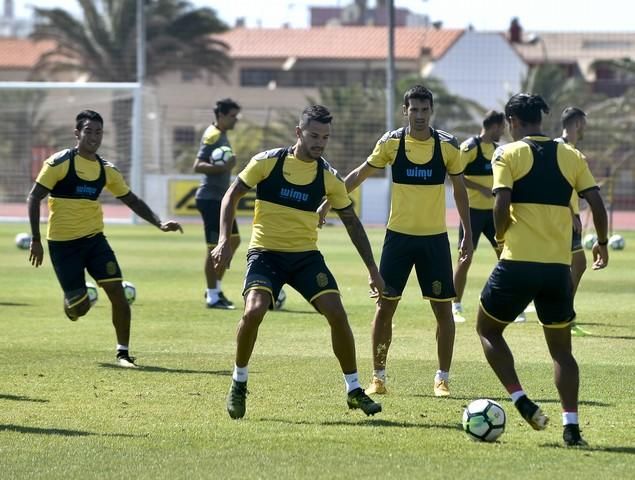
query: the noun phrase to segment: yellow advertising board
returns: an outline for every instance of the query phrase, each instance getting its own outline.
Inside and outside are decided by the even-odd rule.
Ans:
[[[168,210],[169,216],[183,217],[194,216],[199,216],[199,212],[196,208],[195,194],[201,180],[193,179],[185,179],[173,178],[168,180],[168,193],[169,203]],[[256,198],[256,190],[252,188],[246,195],[242,197],[237,207],[237,217],[252,217]],[[356,213],[360,216],[360,189],[358,188],[349,195],[353,201]],[[332,211],[328,217],[338,217]]]

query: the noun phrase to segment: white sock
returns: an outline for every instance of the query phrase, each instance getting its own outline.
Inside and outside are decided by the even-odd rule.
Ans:
[[[435,375],[435,381],[438,381],[443,380],[447,382],[449,382],[449,372],[440,370],[437,370],[436,374]]]
[[[452,305],[452,309],[453,313],[456,312],[462,312],[462,306],[461,302],[453,302]]]
[[[518,399],[527,394],[522,389],[520,390],[515,391],[509,394],[513,403],[515,404]]]
[[[380,369],[376,370],[373,370],[373,377],[378,379],[385,383],[386,381],[386,370],[384,369]]]
[[[239,367],[235,365],[233,370],[232,379],[238,382],[247,382],[248,376],[248,366],[243,367]]]
[[[346,386],[347,392],[348,393],[358,388],[362,388],[359,382],[358,372],[353,372],[355,373],[347,374],[343,374]]]
[[[119,344],[118,343],[116,347],[117,351],[121,350],[128,351],[129,348],[128,345],[124,345]]]
[[[216,288],[207,288],[206,293],[206,298],[209,303],[216,303],[219,299],[218,294],[220,291],[218,287]]]
[[[563,425],[575,424],[579,424],[578,417],[578,413],[576,412],[570,412],[564,411],[562,414],[562,421]]]

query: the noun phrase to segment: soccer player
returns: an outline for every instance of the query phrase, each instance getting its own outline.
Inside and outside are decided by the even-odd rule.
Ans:
[[[135,368],[135,358],[129,355],[131,311],[122,286],[122,273],[116,258],[103,233],[103,213],[98,199],[103,189],[107,189],[140,217],[165,232],[183,230],[176,221],[162,222],[146,203],[132,192],[115,166],[101,158],[97,153],[103,138],[103,120],[100,114],[91,110],[84,110],[77,115],[74,133],[77,139],[77,146],[56,153],[45,162],[30,192],[28,199],[28,211],[32,235],[29,260],[33,266],[38,267],[42,264],[44,255],[40,233],[40,203],[48,195],[49,214],[47,236],[49,251],[53,267],[64,293],[64,312],[72,322],[89,312],[90,306],[85,281],[86,270],[105,291],[112,305],[112,319],[117,341],[117,365]]]
[[[411,271],[414,265],[423,298],[428,299],[437,322],[437,345],[438,367],[432,388],[436,397],[449,397],[449,372],[452,360],[455,331],[451,303],[455,296],[452,274],[452,262],[445,218],[445,179],[449,174],[464,233],[459,249],[459,261],[468,261],[472,254],[473,245],[468,202],[457,140],[451,134],[431,128],[430,123],[433,112],[433,95],[426,87],[417,85],[405,92],[402,109],[408,123],[407,127],[387,132],[380,138],[369,158],[346,177],[345,181],[348,192],[358,187],[366,178],[390,165],[392,176],[391,209],[380,264],[380,272],[387,285],[377,306],[372,327],[373,377],[370,385],[366,390],[366,394],[386,394],[386,361],[392,338],[392,320]],[[320,207],[322,223],[329,205]]]
[[[197,208],[201,215],[204,223],[205,237],[207,246],[204,267],[207,287],[205,296],[207,308],[226,309],[235,309],[234,305],[223,293],[221,287],[222,274],[216,274],[209,252],[218,244],[221,200],[229,186],[231,172],[236,163],[235,155],[225,163],[213,164],[211,157],[213,151],[222,146],[231,147],[227,135],[227,131],[233,129],[237,121],[240,110],[240,106],[230,98],[217,101],[214,111],[216,121],[205,130],[199,151],[193,167],[195,172],[205,174],[195,195]],[[230,241],[232,256],[240,244],[240,237],[237,224],[234,220]]]
[[[476,250],[481,233],[485,236],[492,246],[498,259],[500,253],[495,238],[495,231],[493,218],[492,171],[491,160],[498,142],[505,131],[505,118],[502,112],[491,110],[485,114],[480,134],[469,138],[460,145],[460,155],[461,161],[464,166],[464,180],[468,193],[470,220],[472,229],[473,249]],[[461,323],[466,321],[463,315],[462,299],[467,281],[467,276],[471,263],[471,258],[464,261],[458,261],[455,268],[454,279],[454,285],[456,292],[456,298],[452,305],[453,318],[456,323]],[[462,225],[459,225],[459,245],[464,235]]]
[[[571,273],[573,288],[573,295],[574,299],[581,279],[587,267],[587,263],[581,237],[582,229],[578,196],[574,191],[569,205],[574,216],[573,223],[572,252]],[[585,158],[583,154],[576,148],[577,143],[583,139],[586,125],[586,113],[578,107],[566,107],[562,113],[561,120],[563,130],[561,136],[555,139],[557,142],[566,143],[570,145],[578,151],[579,155]],[[578,325],[576,321],[571,322],[571,333],[575,336],[585,336],[592,334]]]
[[[522,93],[512,96],[505,106],[505,113],[514,142],[498,148],[494,154],[493,167],[494,217],[498,242],[504,244],[500,259],[482,291],[477,323],[477,330],[488,362],[507,391],[522,417],[536,430],[545,429],[548,419],[536,403],[530,400],[524,391],[516,372],[513,355],[503,336],[506,327],[533,300],[554,365],[555,381],[563,411],[563,439],[567,446],[586,446],[580,433],[578,417],[579,370],[572,353],[570,324],[574,317],[572,287],[570,267],[572,218],[569,207],[573,190],[584,197],[590,205],[599,241],[593,247],[593,269],[602,269],[608,264],[606,211],[596,183],[585,161],[573,147],[553,141],[541,133],[542,112],[548,113],[548,106],[541,96]]]
[[[354,338],[340,296],[337,284],[317,247],[318,206],[326,196],[339,215],[368,270],[371,290],[377,293],[383,291],[384,283],[373,258],[372,250],[364,229],[354,211],[343,181],[322,156],[329,140],[332,116],[324,106],[314,105],[304,109],[295,132],[298,139],[293,146],[265,151],[253,157],[229,188],[222,201],[219,242],[211,254],[216,268],[221,274],[231,260],[232,250],[230,240],[237,202],[252,188],[256,187],[256,200],[251,241],[247,255],[247,268],[244,285],[245,308],[237,330],[237,347],[232,382],[227,400],[227,410],[231,418],[238,419],[245,416],[248,373],[248,365],[255,343],[259,326],[284,284],[292,286],[327,319],[330,326],[333,349],[342,369],[347,390],[348,408],[360,409],[368,416],[381,411],[381,405],[369,398],[360,386],[357,371]]]

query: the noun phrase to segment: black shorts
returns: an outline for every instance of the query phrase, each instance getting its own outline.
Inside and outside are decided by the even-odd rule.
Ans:
[[[338,287],[334,277],[327,267],[323,257],[319,251],[293,252],[278,252],[252,249],[247,252],[247,265],[243,293],[243,297],[249,290],[258,289],[268,291],[272,296],[271,309],[284,284],[288,284],[302,295],[307,301],[311,303],[322,294],[331,292],[339,293]]]
[[[384,296],[390,299],[400,299],[413,267],[415,268],[422,296],[431,300],[448,301],[454,299],[456,295],[453,283],[452,261],[449,242],[447,233],[422,236],[410,235],[387,230],[384,242],[380,264],[380,272],[386,284]]]
[[[474,209],[470,208],[469,210],[471,227],[472,231],[473,247],[476,251],[481,233],[488,239],[493,248],[497,249],[497,243],[495,237],[495,228],[493,214],[493,210]],[[460,222],[459,229],[459,248],[464,235],[463,225]]]
[[[582,241],[582,237],[581,232],[577,232],[576,233],[575,228],[572,233],[572,245],[571,249],[572,253],[574,253],[578,251],[583,251]],[[580,220],[580,215],[576,215],[577,219]]]
[[[114,253],[102,232],[92,236],[66,241],[57,241],[49,240],[48,244],[51,261],[58,279],[67,299],[73,298],[85,291],[85,270],[99,283],[122,280],[122,273]]]
[[[196,199],[196,206],[200,213],[204,223],[204,227],[206,242],[208,246],[213,247],[217,245],[219,237],[220,225],[220,221],[221,201],[217,200],[208,200]],[[232,236],[238,236],[239,232],[236,220],[234,220],[232,227]]]
[[[570,269],[568,265],[551,263],[547,264],[531,262],[500,260],[491,274],[481,294],[481,306],[486,313],[493,318],[505,323],[512,323],[533,299],[540,323],[545,326],[560,327],[568,325],[575,317]]]

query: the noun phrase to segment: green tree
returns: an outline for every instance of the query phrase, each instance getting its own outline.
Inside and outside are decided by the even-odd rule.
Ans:
[[[37,40],[54,40],[57,47],[43,56],[34,70],[35,77],[46,78],[56,74],[87,75],[91,81],[114,82],[127,82],[136,81],[136,46],[137,42],[136,11],[137,0],[77,0],[82,10],[82,18],[76,18],[68,12],[60,8],[47,9],[35,8],[36,24],[32,37]],[[231,63],[227,53],[228,46],[211,35],[227,31],[227,26],[218,18],[214,10],[207,8],[194,8],[187,0],[144,0],[144,10],[146,26],[146,79],[151,82],[163,73],[176,70],[186,70],[194,76],[202,76],[205,72],[223,77]],[[132,98],[119,95],[112,99],[112,116],[115,127],[118,162],[129,158]]]

